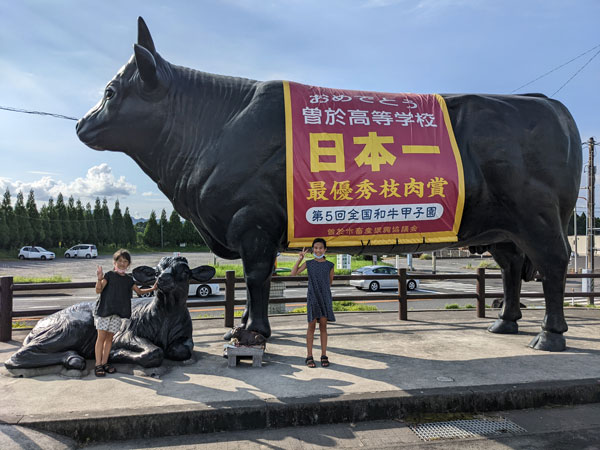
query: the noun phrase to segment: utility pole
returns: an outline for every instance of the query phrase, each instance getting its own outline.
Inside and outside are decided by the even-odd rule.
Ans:
[[[594,153],[594,140],[592,136],[588,142],[589,151],[588,172],[588,199],[587,206],[588,210],[587,243],[587,265],[588,273],[594,273],[594,209],[595,197],[594,193],[595,187],[595,176]],[[594,293],[594,280],[592,277],[589,281],[589,291]],[[594,298],[590,296],[589,301],[590,306],[594,304]]]

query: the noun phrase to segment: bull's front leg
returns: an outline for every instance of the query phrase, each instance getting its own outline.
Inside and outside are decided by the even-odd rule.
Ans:
[[[518,326],[517,322],[522,316],[520,308],[520,293],[522,281],[522,273],[526,258],[523,252],[513,243],[501,243],[490,246],[489,251],[502,269],[502,275],[504,294],[502,309],[496,321],[487,330],[493,333],[506,334],[518,334]]]
[[[114,343],[110,354],[109,361],[116,363],[122,363],[137,364],[143,367],[156,367],[162,364],[164,357],[164,353],[162,349],[146,339],[138,337],[131,337],[124,335],[119,340]]]
[[[268,317],[268,306],[271,276],[273,271],[277,250],[275,241],[259,228],[245,233],[241,242],[241,249],[240,253],[242,258],[247,288],[247,301],[242,322],[247,330],[258,332],[267,338],[271,336],[271,330]]]

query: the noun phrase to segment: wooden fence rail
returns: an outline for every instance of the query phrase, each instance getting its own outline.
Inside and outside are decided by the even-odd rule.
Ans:
[[[485,318],[485,299],[491,297],[502,297],[504,292],[486,292],[485,285],[486,279],[501,279],[501,274],[486,274],[485,269],[481,268],[472,274],[459,273],[447,274],[435,274],[411,273],[412,277],[424,280],[464,279],[476,281],[476,293],[422,293],[408,294],[406,285],[408,277],[407,269],[400,269],[398,275],[343,275],[335,276],[334,280],[371,279],[398,279],[398,294],[381,294],[368,296],[370,300],[397,300],[399,304],[399,320],[408,320],[408,300],[465,299],[476,299],[476,317]],[[13,311],[13,292],[41,290],[95,288],[95,282],[56,283],[13,283],[13,277],[0,277],[0,342],[6,342],[12,339],[12,319],[50,315],[61,309],[55,309],[28,311]],[[224,325],[227,329],[234,325],[234,310],[236,305],[245,305],[245,300],[235,300],[235,286],[246,281],[242,278],[235,278],[235,271],[226,271],[226,278],[214,278],[211,282],[225,285],[225,300],[206,301],[188,300],[187,307],[208,306],[215,306],[224,307]],[[301,302],[305,302],[307,297],[277,297],[268,299],[270,303],[275,304]],[[308,282],[308,276],[277,276],[273,279],[280,282]],[[587,297],[593,304],[593,299],[600,294],[593,292],[570,292],[568,296]],[[575,279],[592,278],[600,278],[600,274],[568,274],[567,278]],[[357,295],[351,296],[334,296],[334,301],[347,300],[353,301],[364,299],[364,295]],[[521,297],[528,298],[543,298],[543,293],[520,293]]]

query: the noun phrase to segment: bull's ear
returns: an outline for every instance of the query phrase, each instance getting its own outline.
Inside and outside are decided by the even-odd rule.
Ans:
[[[138,19],[138,37],[137,44],[143,47],[149,51],[153,56],[156,56],[156,50],[151,35],[147,26],[145,22],[141,16]]]
[[[156,280],[156,269],[152,267],[146,266],[140,266],[133,269],[132,273],[134,278],[138,283],[143,284],[153,284]]]
[[[205,282],[209,280],[214,277],[216,271],[213,267],[209,266],[199,266],[199,267],[192,269],[192,278],[197,281],[201,282]]]
[[[158,85],[158,77],[155,57],[146,49],[138,44],[134,44],[134,50],[136,63],[140,77],[145,85],[150,89],[155,89]]]

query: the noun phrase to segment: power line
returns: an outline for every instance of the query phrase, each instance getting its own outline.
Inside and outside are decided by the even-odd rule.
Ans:
[[[17,108],[10,107],[0,106],[0,109],[3,110],[14,112],[24,113],[29,114],[33,114],[47,116],[64,119],[77,121],[78,119],[76,118],[59,114],[45,112],[39,111],[26,110]]]
[[[579,58],[583,56],[600,47],[600,43],[594,47],[588,50],[574,58],[563,64],[551,70],[529,82],[511,91],[511,94],[521,89],[522,88],[527,86],[557,70],[565,66]],[[591,58],[593,59],[598,53]],[[589,64],[590,60],[586,65]],[[559,90],[562,89],[563,85]],[[567,84],[569,80],[568,79]]]
[[[600,53],[600,50],[594,54],[575,74],[570,78],[557,90],[553,93],[552,92],[551,97],[553,96],[557,93],[565,86],[578,74]]]

